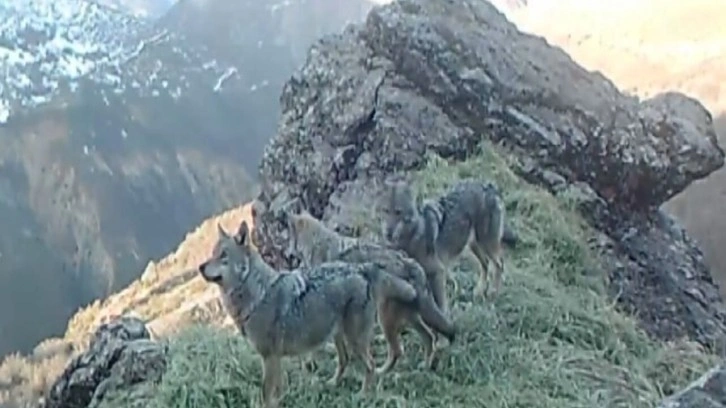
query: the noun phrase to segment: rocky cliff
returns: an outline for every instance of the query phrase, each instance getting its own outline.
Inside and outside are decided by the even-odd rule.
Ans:
[[[561,47],[580,64],[589,69],[601,71],[621,88],[644,98],[668,90],[676,90],[696,98],[704,104],[714,116],[716,130],[723,145],[726,141],[726,87],[723,80],[726,75],[726,38],[723,25],[718,22],[726,18],[726,3],[698,0],[686,2],[670,0],[655,3],[638,0],[622,4],[591,1],[554,1],[538,0],[518,8],[508,4],[501,4],[521,30],[543,36],[551,43]],[[726,255],[722,249],[726,233],[726,219],[723,215],[723,201],[726,196],[726,169],[722,168],[700,182],[691,185],[667,203],[666,209],[677,217],[699,244],[716,279],[721,285],[723,295],[726,287]],[[617,21],[618,30],[612,30],[612,21]]]
[[[579,191],[583,216],[604,235],[599,249],[607,258],[610,293],[622,309],[638,316],[644,328],[655,337],[666,339],[688,337],[707,345],[721,344],[726,328],[726,310],[701,254],[686,233],[659,209],[660,205],[698,179],[723,166],[725,152],[717,145],[711,114],[696,100],[672,91],[643,101],[623,94],[604,76],[584,70],[560,49],[551,47],[541,38],[521,33],[489,3],[471,0],[457,5],[449,2],[403,1],[371,12],[364,27],[347,30],[343,36],[329,38],[314,47],[304,68],[285,86],[281,100],[284,112],[278,136],[268,146],[261,167],[262,201],[273,209],[257,221],[259,243],[270,260],[279,266],[296,263],[286,251],[284,224],[277,221],[279,206],[292,200],[345,229],[351,221],[337,215],[341,203],[354,203],[361,195],[372,196],[374,182],[393,172],[413,170],[423,165],[426,151],[452,161],[470,156],[482,139],[500,144],[516,158],[514,169],[523,178],[542,185],[554,193]]]
[[[190,227],[219,210],[250,200],[255,190],[249,171],[254,171],[264,142],[273,133],[278,109],[274,90],[257,92],[280,85],[292,72],[294,61],[318,32],[319,26],[287,26],[286,19],[327,14],[323,30],[340,29],[347,21],[365,10],[365,0],[337,9],[322,1],[302,7],[296,2],[236,2],[235,8],[226,8],[227,1],[179,2],[159,21],[139,19],[92,2],[69,0],[61,2],[5,2],[0,7],[4,23],[0,31],[0,51],[6,76],[1,79],[0,139],[5,147],[0,153],[0,216],[5,234],[0,240],[0,304],[6,312],[0,314],[0,328],[3,333],[15,333],[0,340],[0,356],[12,350],[26,350],[42,338],[61,332],[64,324],[78,306],[116,291],[135,279],[148,261],[168,252]],[[27,324],[40,319],[45,324]]]

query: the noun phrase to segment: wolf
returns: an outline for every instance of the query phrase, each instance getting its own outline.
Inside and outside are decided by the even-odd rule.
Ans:
[[[327,227],[319,220],[303,209],[297,214],[288,214],[288,224],[294,249],[303,264],[309,267],[336,260],[347,262],[358,263],[374,260],[386,265],[387,272],[409,283],[415,288],[417,297],[415,302],[409,302],[394,298],[382,298],[378,304],[378,318],[385,338],[388,344],[388,353],[386,361],[381,368],[377,370],[377,374],[383,374],[391,370],[403,354],[403,348],[400,341],[400,333],[408,322],[421,338],[426,356],[425,365],[430,369],[434,368],[436,360],[435,336],[431,329],[446,337],[450,343],[455,340],[456,330],[453,323],[442,312],[436,304],[429,289],[425,273],[419,264],[399,251],[357,238],[342,235]]]
[[[391,246],[401,250],[420,263],[426,272],[436,302],[444,312],[448,312],[448,301],[445,289],[448,266],[468,247],[478,261],[480,271],[474,294],[480,296],[498,295],[505,270],[502,255],[502,244],[515,248],[519,238],[505,223],[505,209],[501,195],[493,183],[472,179],[464,179],[455,184],[444,194],[436,198],[419,201],[408,182],[401,180],[386,180],[384,192],[379,200],[378,209],[382,216],[384,236]],[[488,267],[490,259],[494,265],[494,279],[493,290],[488,294]]]
[[[277,407],[281,393],[281,362],[284,357],[299,356],[311,353],[332,338],[337,352],[337,366],[334,376],[327,381],[332,385],[339,385],[352,353],[360,358],[366,367],[360,393],[368,391],[374,378],[375,366],[370,350],[375,322],[375,296],[398,296],[409,301],[415,299],[416,293],[410,285],[399,285],[386,279],[381,265],[374,262],[351,264],[340,262],[329,262],[305,270],[277,271],[265,262],[250,240],[250,229],[244,220],[232,237],[218,224],[218,238],[209,259],[198,265],[198,271],[204,280],[218,286],[225,307],[240,331],[262,358],[262,400],[265,407]]]

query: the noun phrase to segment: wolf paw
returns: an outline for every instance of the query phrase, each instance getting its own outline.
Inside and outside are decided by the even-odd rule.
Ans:
[[[481,282],[478,282],[475,287],[473,291],[474,297],[477,298],[488,298],[488,293],[490,292],[490,288],[489,285]]]
[[[420,362],[417,366],[418,369],[424,371],[428,370],[435,371],[438,365],[438,356],[434,353],[428,357],[423,361]]]

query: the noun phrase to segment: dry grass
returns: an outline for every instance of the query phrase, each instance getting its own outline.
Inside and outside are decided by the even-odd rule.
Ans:
[[[570,208],[574,203],[557,199],[541,189],[526,184],[513,175],[500,157],[489,148],[480,157],[453,166],[436,159],[418,175],[416,185],[423,193],[434,194],[461,177],[476,176],[495,179],[502,188],[513,224],[522,236],[521,246],[507,256],[508,274],[504,290],[492,309],[471,297],[475,278],[462,267],[456,275],[461,290],[453,295],[454,313],[462,332],[450,349],[436,373],[415,369],[422,356],[416,336],[406,335],[406,357],[393,373],[379,379],[376,392],[364,398],[356,397],[360,371],[352,369],[340,388],[327,387],[321,380],[332,375],[335,363],[331,352],[321,362],[320,371],[312,376],[302,373],[294,358],[287,362],[287,391],[282,403],[288,407],[340,406],[413,407],[527,407],[556,408],[607,407],[651,407],[665,395],[687,384],[715,362],[716,358],[692,343],[663,344],[649,340],[632,319],[617,312],[603,293],[603,274],[586,243],[592,232]],[[124,407],[138,397],[146,407],[212,408],[256,406],[259,393],[260,369],[258,360],[243,338],[232,332],[204,326],[195,326],[168,340],[171,350],[170,368],[159,385],[140,385],[105,402],[105,407]],[[376,339],[375,354],[380,366],[385,355],[383,341]]]
[[[61,373],[71,356],[72,350],[67,342],[60,339],[50,339],[40,344],[31,356],[22,356],[16,353],[6,356],[0,365],[0,406],[21,406],[25,404],[37,402],[45,393]]]

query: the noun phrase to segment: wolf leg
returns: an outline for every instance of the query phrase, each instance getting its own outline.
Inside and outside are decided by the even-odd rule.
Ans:
[[[435,337],[431,330],[424,324],[420,316],[418,315],[411,319],[411,324],[413,328],[418,334],[423,344],[424,354],[426,357],[424,363],[424,367],[428,369],[434,369],[436,362],[436,348],[434,347]]]
[[[273,408],[277,407],[279,402],[278,395],[280,387],[281,373],[281,358],[278,356],[265,356],[263,359],[263,370],[262,393],[263,405],[268,408]]]
[[[337,354],[337,364],[336,371],[333,377],[326,382],[330,386],[337,386],[340,384],[341,380],[349,361],[349,356],[344,337],[343,333],[337,332],[334,337],[334,342]]]
[[[384,364],[380,369],[376,370],[376,374],[384,374],[388,372],[394,367],[398,360],[403,354],[403,349],[400,340],[401,323],[398,314],[392,301],[386,301],[379,311],[379,318],[383,333],[388,345],[388,353],[387,358]]]

